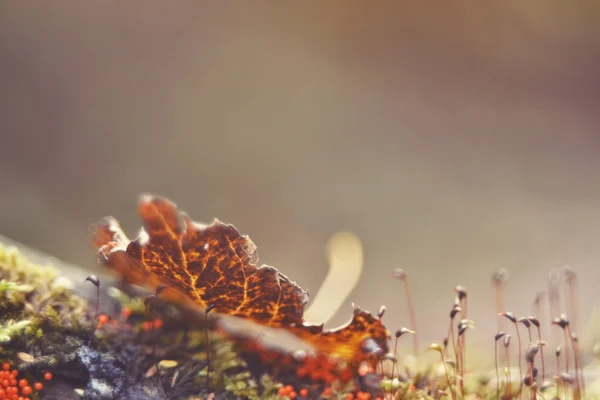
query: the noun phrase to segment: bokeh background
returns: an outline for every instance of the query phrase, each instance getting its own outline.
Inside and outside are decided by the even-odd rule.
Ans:
[[[366,263],[363,279],[330,325],[342,324],[351,314],[350,300],[375,312],[382,303],[389,307],[385,319],[393,330],[409,323],[400,282],[391,279],[391,269],[401,267],[410,275],[423,342],[444,337],[455,284],[467,286],[471,303],[470,315],[479,322],[478,334],[490,335],[496,328],[489,276],[499,267],[510,270],[508,307],[518,315],[529,314],[534,295],[545,289],[548,269],[569,264],[579,275],[583,319],[588,319],[599,299],[600,262],[600,1],[530,1],[514,0],[493,2],[297,2],[59,2],[1,2],[0,7],[0,233],[92,271],[96,259],[87,239],[89,225],[105,215],[114,215],[133,236],[140,225],[135,206],[140,192],[158,193],[174,200],[196,220],[209,222],[215,217],[234,224],[257,244],[261,261],[278,268],[314,294],[326,274],[325,242],[336,230],[354,230],[364,240]]]

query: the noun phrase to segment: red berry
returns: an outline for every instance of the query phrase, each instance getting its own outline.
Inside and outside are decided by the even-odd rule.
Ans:
[[[121,315],[123,319],[127,320],[131,315],[132,314],[132,310],[130,308],[126,307],[124,307],[121,311]]]
[[[51,372],[46,372],[44,375],[44,379],[46,380],[50,380],[54,377],[53,376]]]
[[[27,379],[21,379],[20,381],[19,379],[18,386],[22,388],[28,385],[28,383]]]
[[[34,387],[37,391],[41,391],[43,388],[44,387],[42,383],[40,382],[35,382]]]
[[[109,319],[108,315],[104,314],[102,314],[98,316],[98,324],[100,327],[106,324],[109,320]]]
[[[2,369],[6,371],[8,371],[10,369],[11,365],[10,363],[6,362],[2,364]]]
[[[27,395],[31,394],[33,391],[31,387],[30,386],[27,386],[23,387],[21,391],[23,393],[21,394]]]

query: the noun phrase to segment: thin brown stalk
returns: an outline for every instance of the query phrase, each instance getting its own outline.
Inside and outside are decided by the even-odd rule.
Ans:
[[[451,340],[453,345],[454,357],[456,361],[457,359],[457,349],[456,344],[454,331],[452,321],[451,323]],[[454,370],[454,382],[455,386],[457,385],[457,381],[458,369],[459,365],[457,360],[456,363]]]
[[[561,285],[560,272],[555,268],[549,272],[548,286],[549,306],[549,315],[559,315],[561,311],[560,308],[560,287]],[[557,331],[551,328],[552,322],[552,318],[549,317],[547,327],[548,325],[549,338],[551,346],[556,346],[560,344],[560,338]]]
[[[537,395],[537,386],[536,379],[534,375],[535,363],[535,358],[542,344],[538,343],[533,345],[530,344],[527,350],[525,358],[529,369],[528,374],[526,385],[527,383],[530,388],[531,392],[531,399],[535,400]]]
[[[537,390],[536,383],[533,377],[533,363],[529,363],[529,375],[531,380],[531,384],[530,388],[531,392],[531,396],[532,400],[536,400]]]
[[[538,336],[538,342],[541,344],[545,343],[542,341],[541,332],[541,325],[539,321],[536,317],[532,316],[531,316],[527,318],[529,319],[529,321],[536,327]],[[542,372],[542,382],[546,381],[545,380],[545,371],[544,350],[544,346],[542,346],[541,350]]]
[[[447,365],[443,352],[440,352],[441,356],[442,364],[443,362],[446,378],[447,384],[450,389],[453,399],[455,399],[456,398],[455,389],[450,380]]]
[[[457,295],[459,302],[461,317],[462,317],[461,324],[462,324],[464,320],[467,324],[464,328],[459,328],[458,340],[460,341],[460,381],[461,393],[464,399],[464,379],[466,359],[466,335],[463,334],[468,326],[467,313],[467,292],[466,288],[458,284],[454,289]]]
[[[441,357],[441,361],[444,367],[446,379],[447,384],[450,389],[452,397],[453,400],[457,399],[456,398],[456,393],[455,393],[453,385],[451,383],[445,358],[444,355],[442,347],[438,344],[434,343],[435,344],[431,344],[428,348],[430,350],[435,350],[439,352]]]
[[[410,286],[406,277],[403,281],[406,293],[407,301],[409,310],[409,314],[411,323],[411,330],[417,332],[417,327],[415,311],[412,296],[410,290]],[[418,343],[418,335],[414,334],[413,337],[413,354],[418,355],[419,344]]]
[[[452,343],[453,350],[456,363],[454,370],[454,381],[455,387],[457,384],[457,376],[459,372],[460,365],[459,358],[454,330],[454,321],[456,314],[462,311],[460,307],[455,305],[451,311],[449,317],[450,315],[449,332],[450,340]]]
[[[464,367],[465,363],[464,358],[465,351],[464,346],[465,348],[465,343],[464,338],[466,330],[472,326],[473,321],[462,319],[459,324],[458,329],[458,347],[457,349],[460,356],[460,365],[461,365],[459,373],[460,375],[460,379],[459,383],[462,397],[464,398]]]
[[[511,335],[505,335],[504,338],[505,355],[507,375],[506,378],[505,397],[508,399],[512,398],[512,381],[510,369],[510,359],[509,348]]]
[[[417,327],[415,310],[414,305],[406,272],[401,269],[395,269],[393,275],[400,279],[403,283],[405,291],[411,327],[410,329],[415,332],[417,332]],[[417,356],[419,347],[418,339],[418,335],[416,333],[413,337],[413,352],[415,356]]]
[[[495,302],[497,315],[501,315],[504,311],[505,313],[504,291],[508,277],[508,271],[503,268],[494,272],[492,276],[492,285],[494,292]],[[504,319],[499,316],[497,322],[498,320],[498,331],[501,331],[505,329],[504,323]]]
[[[578,281],[576,273],[569,267],[565,266],[563,269],[567,291],[567,295],[565,296],[568,300],[568,306],[567,310],[570,318],[570,323],[576,331],[579,331],[579,308],[577,299],[578,287]]]
[[[457,340],[457,360],[455,374],[459,376],[459,386],[461,390],[461,394],[463,398],[464,396],[464,382],[462,372],[462,356],[463,352],[462,347],[463,347],[463,343],[460,335]]]
[[[522,358],[522,346],[520,334],[517,320],[511,312],[506,312],[502,314],[502,315],[509,319],[514,325],[516,330],[518,342],[518,363],[519,369],[520,385],[521,385],[523,381],[522,364],[521,360]],[[522,391],[520,390],[519,389],[520,397],[522,397]]]
[[[569,354],[568,350],[569,346],[569,336],[568,338],[569,321],[565,314],[561,314],[560,317],[556,318],[551,323],[559,327],[563,330],[563,345],[564,349],[565,367],[565,374],[569,375]]]
[[[520,379],[522,383],[523,378],[521,361],[522,357],[522,346],[520,334],[517,323],[514,323],[517,332],[518,344],[518,352],[519,362],[518,360]],[[521,390],[520,393],[520,397],[522,397],[521,394]]]
[[[557,346],[555,351],[556,367],[556,386],[557,384],[556,391],[556,397],[558,400],[559,396],[559,385],[560,369],[560,365],[561,345]]]
[[[100,281],[97,276],[92,274],[85,279],[84,283],[88,281],[92,283],[96,288],[96,294],[95,313],[93,319],[91,328],[91,332],[88,344],[88,346],[91,346],[95,335],[95,332],[97,328],[99,313],[100,289]]]
[[[500,381],[498,365],[498,353],[497,349],[498,345],[498,341],[504,336],[505,336],[505,333],[501,331],[501,332],[496,333],[494,342],[495,364],[496,375],[497,379],[496,383],[497,389],[497,399],[500,399]]]
[[[394,357],[398,358],[397,357],[397,353],[398,341],[400,335],[396,334],[394,346]],[[392,380],[394,377],[396,363],[394,363],[392,365],[391,376]]]
[[[585,382],[583,370],[583,364],[581,361],[581,357],[579,345],[578,336],[576,333],[572,333],[571,335],[573,343],[573,347],[575,355],[576,369],[579,365],[579,374],[581,391],[581,395],[585,397]]]
[[[580,366],[579,362],[577,340],[577,335],[571,331],[570,326],[571,325],[567,325],[567,332],[572,348],[574,357],[575,379],[575,393],[579,396],[582,392],[581,390],[579,370]]]

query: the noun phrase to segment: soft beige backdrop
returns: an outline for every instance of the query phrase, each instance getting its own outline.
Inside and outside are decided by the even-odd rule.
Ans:
[[[600,1],[527,1],[488,2],[302,2],[92,2],[3,2],[0,6],[0,233],[91,269],[95,260],[86,238],[88,226],[104,215],[114,214],[132,234],[140,224],[134,209],[138,193],[153,192],[169,196],[197,220],[209,221],[214,217],[233,223],[257,243],[262,262],[275,266],[314,293],[325,275],[324,245],[329,235],[340,229],[354,230],[365,240],[366,273],[350,300],[374,311],[382,304],[388,305],[387,321],[393,329],[409,324],[399,283],[390,279],[392,268],[404,267],[412,281],[424,341],[443,337],[454,284],[467,285],[480,333],[493,334],[495,327],[489,282],[491,272],[503,266],[511,270],[509,308],[519,314],[530,313],[532,296],[544,288],[547,269],[569,263],[581,275],[584,317],[599,300],[600,224]],[[345,321],[351,310],[349,303],[332,323]]]

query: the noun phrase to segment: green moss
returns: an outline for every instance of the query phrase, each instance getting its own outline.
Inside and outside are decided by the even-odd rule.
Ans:
[[[3,359],[13,359],[18,352],[24,352],[39,357],[44,347],[61,344],[65,335],[83,337],[89,329],[90,324],[87,315],[87,301],[76,295],[67,287],[65,278],[59,278],[57,271],[50,267],[41,266],[30,262],[14,247],[7,247],[0,243],[0,343]],[[50,332],[55,335],[45,335],[44,332]],[[54,337],[57,343],[52,343]]]

